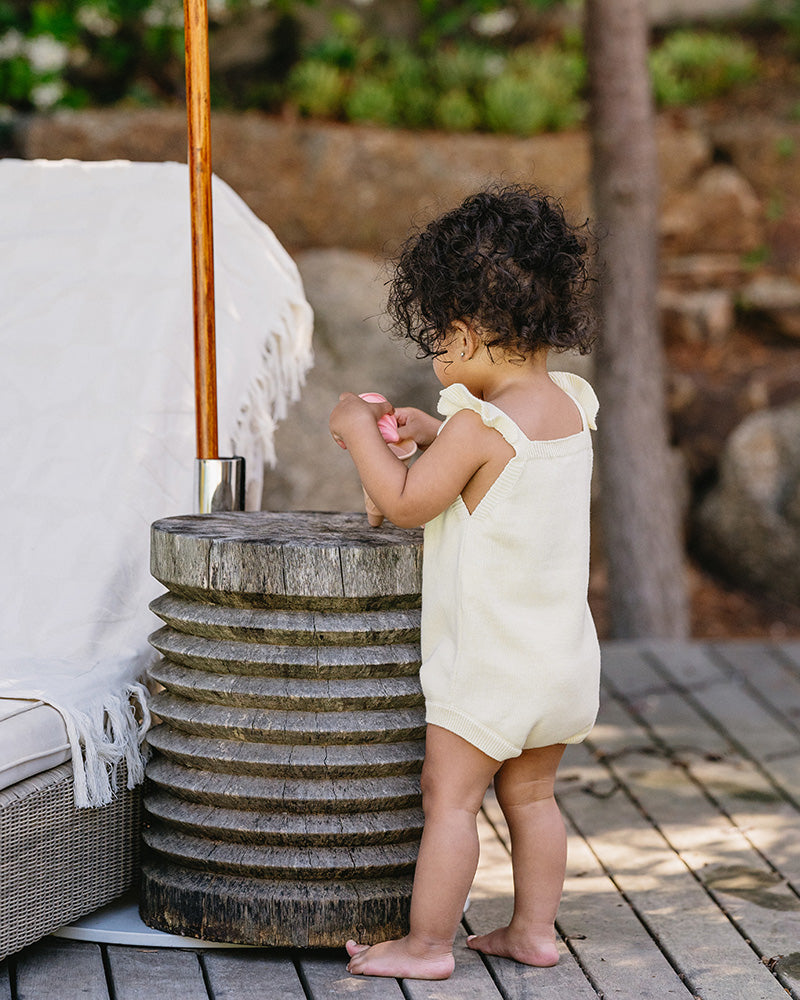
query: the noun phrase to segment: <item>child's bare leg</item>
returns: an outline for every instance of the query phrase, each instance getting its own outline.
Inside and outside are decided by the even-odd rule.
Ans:
[[[446,979],[454,969],[452,947],[467,895],[477,867],[479,850],[476,820],[486,789],[499,764],[463,739],[437,726],[428,725],[425,760],[422,776],[423,802],[425,822],[415,874],[411,905],[409,933],[403,938],[366,947],[351,941],[346,946],[351,959],[347,970],[356,974],[425,979]]]
[[[508,926],[488,934],[468,938],[469,947],[487,953],[509,957],[530,965],[551,966],[558,962],[554,924],[563,886],[566,862],[566,836],[563,821],[553,794],[555,773],[564,751],[564,745],[559,745],[523,751],[522,755],[505,762],[494,779],[498,801],[508,824],[511,840],[515,901],[512,919]]]

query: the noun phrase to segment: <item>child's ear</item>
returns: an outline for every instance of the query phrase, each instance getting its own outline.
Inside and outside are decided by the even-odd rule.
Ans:
[[[478,350],[483,342],[474,325],[468,322],[463,322],[459,321],[458,326],[459,347],[458,349],[460,355],[463,351],[463,360],[469,360]]]

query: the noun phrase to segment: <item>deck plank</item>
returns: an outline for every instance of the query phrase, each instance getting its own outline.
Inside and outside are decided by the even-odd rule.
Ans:
[[[606,873],[602,869],[586,843],[567,821],[568,841],[568,861],[564,892],[556,925],[594,986],[601,994],[621,1000],[656,1000],[688,998],[692,995]],[[490,794],[485,807],[503,842],[508,843],[507,826],[499,808]]]
[[[754,763],[740,758],[712,761],[688,758],[685,763],[688,771],[729,816],[756,850],[760,851],[779,872],[792,881],[796,890],[800,891],[800,812],[797,806],[787,801]],[[787,773],[785,781],[794,780],[794,788],[800,788],[800,760],[795,759],[793,776]]]
[[[685,691],[687,700],[698,707],[710,723],[745,754],[760,763],[764,763],[772,756],[790,753],[800,748],[799,736],[782,718],[755,699],[741,678],[728,678]],[[681,685],[676,669],[677,658],[668,645],[662,645],[657,652],[658,669],[679,686]]]
[[[771,964],[777,956],[795,951],[800,940],[800,899],[747,839],[743,833],[684,768],[661,756],[640,753],[617,759],[609,758],[607,764],[613,776],[625,786],[681,859],[766,964]],[[624,714],[621,707],[607,708],[607,714]],[[782,984],[790,990],[794,984],[786,979]]]
[[[674,642],[618,640],[604,643],[602,649],[602,677],[612,685],[625,691],[631,699],[655,691],[662,691],[677,684],[685,688],[692,688],[725,679],[725,672],[700,644],[688,642]],[[668,677],[659,668],[659,652],[669,655],[672,669]]]
[[[176,984],[181,1000],[350,1000],[559,1000],[686,1000],[694,995],[709,1000],[800,1000],[800,643],[723,642],[709,643],[628,642],[604,643],[602,711],[596,727],[584,746],[569,747],[556,789],[568,824],[569,862],[559,921],[561,961],[553,969],[536,969],[469,951],[459,933],[454,977],[442,984],[350,977],[345,951],[313,952],[147,950],[48,939],[0,965],[0,1000],[153,1000],[153,981]],[[481,860],[464,924],[468,932],[483,933],[509,922],[513,901],[508,839],[501,813],[489,795],[480,820]]]
[[[62,942],[49,937],[44,942],[27,949],[18,955],[16,970],[16,986],[17,1000],[109,1000],[109,993],[100,945],[78,942]]]
[[[350,975],[346,970],[347,958],[346,953],[342,950],[331,951],[309,952],[301,953],[298,963],[302,979],[311,1000],[333,1000],[340,997],[353,997],[359,1000],[403,1000],[403,993],[397,980],[393,979],[374,978]]]
[[[800,675],[774,647],[759,643],[740,641],[713,644],[712,653],[730,667],[747,685],[749,690],[800,736]]]
[[[154,989],[154,984],[180,984],[180,1000],[208,1000],[208,995],[202,973],[199,955],[197,951],[110,945],[106,947],[115,1000],[153,1000],[155,993],[160,992],[159,988]]]
[[[604,996],[634,1000],[664,1000],[668,998],[689,1000],[692,994],[616,887],[602,869],[583,838],[571,828],[568,840],[569,861],[564,900],[559,912],[558,926],[576,952],[581,963]]]
[[[763,768],[730,747],[726,752],[722,745],[719,753],[707,752],[715,743],[718,733],[698,711],[674,695],[655,703],[651,700],[634,702],[631,706],[657,740],[675,752],[692,777],[701,783],[706,792],[733,821],[755,848],[761,852],[780,873],[793,881],[795,889],[800,890],[800,802],[792,803],[792,792],[800,799],[800,755],[769,761],[768,778]],[[612,744],[612,727],[599,726],[593,734],[610,753],[621,752],[618,744]],[[672,739],[677,729],[682,734],[691,730],[697,737],[694,746],[676,745]],[[631,736],[631,746],[640,745],[627,727],[616,729]]]
[[[219,1000],[305,1000],[305,993],[293,960],[289,952],[230,950],[220,949],[203,953],[202,961],[213,998]]]
[[[793,670],[800,676],[800,640],[791,640],[789,641],[783,641],[775,645],[776,653],[783,659],[792,666]]]
[[[692,991],[706,1000],[786,1000],[786,993],[701,886],[657,830],[628,799],[620,786],[603,799],[573,785],[561,799],[562,808],[586,839],[603,867],[613,873],[615,881]],[[598,791],[608,781],[606,768],[596,762],[585,746],[570,747],[570,767],[581,767],[585,785]]]
[[[501,1000],[501,995],[480,955],[465,946],[466,932],[460,928],[454,943],[456,963],[453,975],[447,981],[429,982],[407,979],[403,980],[403,991],[408,1000]]]
[[[484,814],[479,814],[478,826],[481,848],[480,862],[470,894],[470,906],[465,915],[464,922],[470,933],[486,933],[508,924],[513,908],[513,886],[509,852]],[[509,1000],[536,1000],[545,995],[550,1000],[596,1000],[597,994],[588,981],[574,956],[561,940],[559,944],[560,960],[556,967],[541,969],[523,965],[514,961],[494,956],[485,956],[483,960],[500,986],[503,996]],[[491,814],[492,800],[491,794],[486,801],[483,811]]]

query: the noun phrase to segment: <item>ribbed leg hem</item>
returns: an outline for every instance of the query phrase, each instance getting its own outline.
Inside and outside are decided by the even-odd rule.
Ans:
[[[426,722],[439,726],[459,736],[493,759],[500,761],[519,756],[521,750],[493,731],[464,713],[454,708],[435,704],[426,704]]]

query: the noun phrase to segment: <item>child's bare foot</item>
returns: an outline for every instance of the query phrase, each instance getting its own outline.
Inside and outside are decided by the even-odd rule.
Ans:
[[[346,943],[346,948],[351,960],[346,969],[353,974],[412,979],[439,980],[449,978],[454,968],[454,958],[451,950],[433,950],[415,945],[407,938],[378,943],[372,946],[361,945],[351,940]]]
[[[469,935],[466,940],[468,947],[486,954],[510,958],[527,965],[547,967],[556,965],[559,960],[558,950],[552,935],[538,937],[516,934],[511,927],[504,927],[485,935]]]

